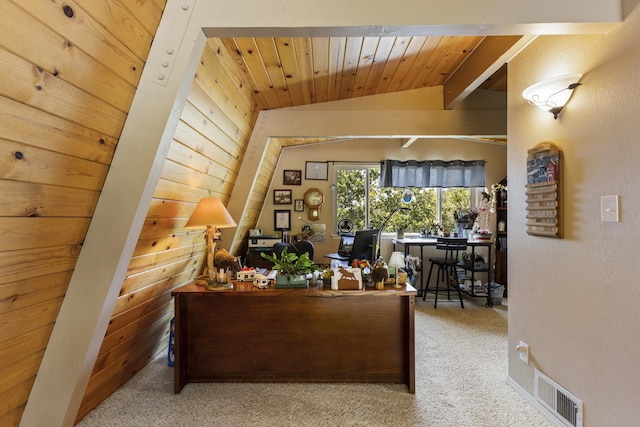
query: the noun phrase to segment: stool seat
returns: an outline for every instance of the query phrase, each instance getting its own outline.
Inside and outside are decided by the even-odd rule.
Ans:
[[[436,249],[444,251],[444,257],[433,256],[428,259],[431,264],[427,280],[426,287],[422,292],[423,300],[426,300],[427,293],[431,292],[435,294],[434,308],[437,308],[438,296],[440,292],[446,292],[449,301],[451,298],[451,289],[457,292],[460,301],[461,309],[464,305],[460,288],[457,267],[459,256],[459,252],[466,250],[467,239],[463,238],[453,238],[439,237],[436,242]],[[431,281],[431,276],[435,266],[437,273],[435,287],[430,287]],[[440,287],[441,281],[444,282],[442,288]]]

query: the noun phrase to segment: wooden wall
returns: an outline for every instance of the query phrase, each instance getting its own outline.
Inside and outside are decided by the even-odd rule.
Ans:
[[[250,91],[224,70],[222,53],[218,52],[215,41],[210,41],[205,49],[170,149],[144,225],[117,302],[78,416],[79,420],[148,363],[151,357],[168,344],[169,321],[173,315],[172,290],[195,278],[202,270],[206,247],[202,231],[185,231],[184,225],[198,201],[203,197],[216,196],[226,203],[237,179],[237,172],[257,114]]]
[[[0,330],[0,378],[0,426],[18,425],[80,250],[132,100],[164,6],[164,0],[97,2],[88,0],[40,2],[15,0],[0,2],[0,118]],[[204,260],[204,241],[201,233],[184,231],[183,226],[199,198],[212,194],[228,201],[257,112],[248,87],[224,70],[225,53],[212,41],[203,54],[202,60],[152,202],[79,413],[78,420],[125,382],[167,343],[168,327],[172,312],[171,290],[196,276]]]

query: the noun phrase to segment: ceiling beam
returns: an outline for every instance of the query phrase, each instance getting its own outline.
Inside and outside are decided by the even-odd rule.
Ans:
[[[444,109],[451,109],[475,90],[504,64],[509,62],[514,57],[536,37],[534,36],[491,36],[485,38],[481,43],[447,81],[444,85]]]
[[[401,148],[407,148],[411,146],[415,141],[419,139],[418,137],[413,137],[406,139],[407,138],[403,138],[401,141]]]

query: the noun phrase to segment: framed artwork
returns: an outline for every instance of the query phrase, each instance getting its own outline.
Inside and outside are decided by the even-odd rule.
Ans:
[[[282,189],[284,190],[274,190],[274,195],[273,204],[276,205],[284,205],[291,204],[292,202],[292,191],[290,190],[286,190]]]
[[[304,210],[304,200],[302,199],[295,199],[294,204],[294,211],[299,212],[305,211]]]
[[[310,180],[328,180],[328,162],[322,162],[306,161],[305,164],[305,179]]]
[[[291,227],[291,210],[274,210],[274,231],[289,231]]]
[[[302,171],[300,170],[284,170],[283,185],[301,185],[302,175]]]

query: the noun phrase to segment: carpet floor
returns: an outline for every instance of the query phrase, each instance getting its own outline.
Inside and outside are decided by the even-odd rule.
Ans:
[[[485,307],[482,300],[466,300],[464,310],[456,302],[440,302],[437,309],[433,309],[433,301],[417,299],[415,315],[416,347],[416,395],[409,394],[405,385],[373,384],[306,384],[188,383],[179,395],[173,394],[173,368],[168,367],[164,352],[82,420],[78,427],[127,426],[190,426],[379,426],[492,427],[496,426],[538,427],[553,426],[521,396],[507,385],[507,305]]]

